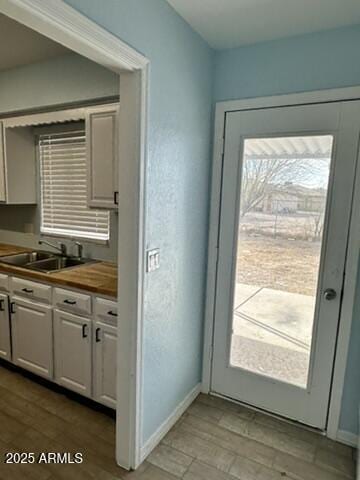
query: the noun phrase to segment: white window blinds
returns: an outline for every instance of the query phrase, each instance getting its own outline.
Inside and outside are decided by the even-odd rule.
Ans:
[[[44,134],[39,135],[39,147],[41,182],[41,232],[63,236],[84,238],[104,241],[109,239],[109,211],[89,209],[87,205],[86,145],[85,129],[69,132]]]

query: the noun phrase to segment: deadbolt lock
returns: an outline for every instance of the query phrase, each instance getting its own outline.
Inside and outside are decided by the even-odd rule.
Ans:
[[[325,290],[324,295],[325,300],[329,300],[328,301],[332,300],[336,298],[337,294],[335,290],[331,288]]]

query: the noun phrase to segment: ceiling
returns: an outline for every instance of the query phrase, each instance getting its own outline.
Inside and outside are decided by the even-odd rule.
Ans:
[[[67,53],[69,50],[47,38],[15,21],[4,15],[0,14],[0,71],[11,69],[19,66],[41,61]]]
[[[360,0],[354,0],[202,0],[168,0],[169,4],[215,49],[226,49],[266,41],[330,29],[349,25],[360,24]]]

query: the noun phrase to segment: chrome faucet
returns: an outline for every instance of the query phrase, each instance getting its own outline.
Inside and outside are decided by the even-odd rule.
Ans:
[[[39,245],[41,245],[43,244],[55,249],[59,251],[63,256],[67,256],[67,247],[64,243],[60,242],[58,242],[58,245],[56,245],[52,243],[45,240],[39,240]]]
[[[77,241],[76,240],[75,244],[77,248],[77,258],[81,259],[83,256],[83,244]]]

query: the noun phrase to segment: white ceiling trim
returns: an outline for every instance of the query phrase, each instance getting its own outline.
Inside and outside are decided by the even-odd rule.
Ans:
[[[118,73],[122,71],[132,71],[145,68],[148,63],[148,59],[128,46],[118,38],[96,24],[60,0],[13,0],[0,0],[0,12],[72,50],[76,47],[76,52],[105,67]]]

